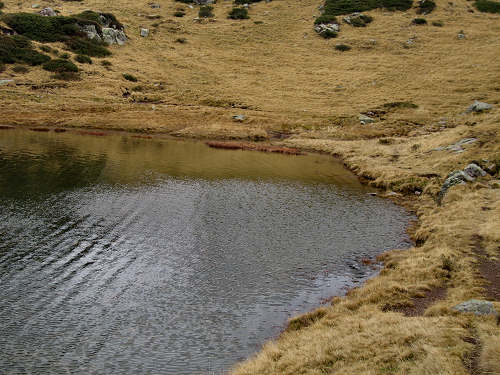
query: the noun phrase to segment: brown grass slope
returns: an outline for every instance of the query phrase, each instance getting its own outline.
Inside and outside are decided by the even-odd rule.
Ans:
[[[289,329],[256,356],[233,370],[237,374],[433,374],[500,373],[500,331],[494,317],[459,316],[450,307],[470,298],[490,298],[475,245],[480,237],[483,256],[493,261],[500,256],[500,190],[491,175],[470,184],[451,188],[439,207],[433,200],[449,172],[463,168],[473,160],[500,161],[500,16],[467,11],[472,7],[468,1],[437,1],[437,9],[426,17],[429,22],[442,20],[444,27],[410,25],[416,10],[395,13],[379,10],[368,12],[375,20],[366,28],[353,28],[344,24],[338,38],[327,41],[316,36],[311,27],[321,1],[277,1],[252,5],[249,21],[235,21],[225,18],[232,5],[222,0],[215,6],[216,22],[192,22],[198,11],[170,0],[162,1],[161,9],[151,9],[146,1],[119,0],[112,2],[86,0],[82,2],[63,2],[59,8],[66,15],[90,8],[114,13],[126,26],[130,41],[125,47],[114,47],[109,70],[98,63],[84,67],[83,80],[74,82],[53,81],[48,73],[33,67],[28,74],[16,74],[9,67],[0,78],[13,78],[16,83],[0,87],[1,125],[84,127],[165,133],[183,136],[228,139],[265,139],[281,133],[288,138],[276,145],[327,152],[342,157],[346,165],[372,185],[413,197],[401,201],[416,210],[419,220],[414,235],[419,245],[407,251],[393,251],[382,256],[386,266],[380,275],[345,297],[334,299],[332,305],[293,320]],[[405,316],[404,310],[428,300],[436,290],[445,290],[441,300],[422,307],[423,316]],[[495,105],[491,112],[475,115],[462,113],[473,100],[482,100]],[[478,139],[461,153],[432,150],[471,137]],[[6,0],[6,11],[32,11],[31,3]],[[377,112],[379,121],[362,126],[358,123],[359,112]],[[389,108],[383,104],[405,100],[417,104],[418,108]],[[344,53],[333,50],[336,43],[349,44],[353,50]],[[138,36],[140,27],[149,27],[153,33],[146,39]],[[138,84],[123,80],[122,72],[138,76]],[[177,7],[183,7],[188,15],[180,19],[172,16]],[[233,122],[232,115],[245,114],[245,122]],[[159,14],[161,19],[149,20],[146,14]],[[466,39],[457,39],[458,31],[465,31]],[[121,96],[126,87],[132,94],[128,98]],[[187,44],[176,43],[177,38],[186,38]]]

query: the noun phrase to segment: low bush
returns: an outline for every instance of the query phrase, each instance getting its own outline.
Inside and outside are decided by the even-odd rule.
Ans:
[[[68,53],[64,53],[60,55],[60,58],[63,59],[68,59],[70,58],[70,54]]]
[[[185,12],[181,11],[176,11],[173,15],[176,17],[183,17],[185,16]]]
[[[17,65],[12,68],[13,72],[18,73],[25,73],[29,72],[29,69],[26,67],[22,65]]]
[[[126,73],[124,73],[123,76],[123,78],[129,81],[133,82],[137,82],[139,80],[136,77],[130,74]]]
[[[383,104],[383,107],[386,109],[399,109],[397,108],[406,109],[415,109],[419,106],[409,101],[399,101],[397,102],[391,102]]]
[[[427,24],[427,20],[423,18],[415,18],[412,22],[413,25],[425,25]]]
[[[436,27],[443,27],[444,25],[445,24],[441,21],[436,21],[432,22],[432,25]]]
[[[2,2],[0,2],[0,9],[3,9],[4,7],[4,3]]]
[[[345,44],[338,44],[335,46],[335,50],[337,50],[343,52],[351,50],[351,47]]]
[[[183,44],[187,43],[187,42],[186,38],[184,38],[180,37],[182,38],[178,38],[174,41],[177,43]]]
[[[51,76],[51,78],[60,80],[69,81],[73,81],[80,80],[81,77],[80,77],[79,73],[75,72],[58,72]]]
[[[379,8],[384,8],[393,11],[399,10],[400,11],[406,11],[412,7],[413,1],[411,0],[326,0],[324,7],[324,15],[333,15],[335,16],[348,14],[356,12],[362,12]]]
[[[500,13],[500,2],[493,1],[487,0],[477,0],[475,4],[476,9],[480,11],[480,12],[493,13]]]
[[[350,21],[350,24],[355,27],[365,27],[370,23],[373,21],[373,17],[366,15],[363,14],[358,17],[352,17]]]
[[[4,72],[6,70],[6,66],[4,64],[0,63],[0,73]]]
[[[204,6],[201,6],[199,10],[198,16],[202,18],[209,18],[214,16],[213,12],[213,7],[208,5]]]
[[[330,30],[323,30],[319,35],[326,39],[336,38],[338,35],[338,33]]]
[[[234,0],[234,4],[240,5],[254,3],[260,2],[262,0]]]
[[[83,64],[91,64],[93,63],[91,58],[89,56],[85,55],[82,55],[80,54],[75,57],[75,61],[76,61]]]
[[[24,63],[35,66],[36,65],[40,65],[50,60],[50,57],[39,52],[33,49],[31,41],[25,37],[16,35],[12,36],[6,35],[0,35],[0,63],[8,64],[19,63]]]
[[[322,15],[316,18],[314,24],[323,24],[338,23],[336,16],[325,14]]]
[[[112,66],[112,63],[110,61],[106,60],[102,60],[101,63],[102,66],[108,67]]]
[[[248,10],[245,8],[233,8],[229,13],[228,18],[233,19],[249,19]]]
[[[417,13],[417,14],[421,14],[425,15],[431,13],[435,8],[436,7],[436,3],[432,0],[421,0],[418,2]]]
[[[52,72],[60,73],[65,72],[73,72],[75,73],[79,71],[78,67],[70,61],[69,60],[61,59],[56,59],[45,63],[42,67],[45,70]]]
[[[92,40],[86,39],[76,38],[72,39],[66,41],[66,44],[70,50],[78,54],[87,55],[93,57],[106,57],[112,54],[111,53],[103,42],[98,42],[94,39]]]
[[[39,47],[41,51],[48,53],[52,52],[52,48],[51,48],[48,46],[43,45]]]

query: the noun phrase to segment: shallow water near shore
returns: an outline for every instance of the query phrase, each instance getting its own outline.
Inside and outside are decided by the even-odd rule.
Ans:
[[[11,129],[0,132],[0,371],[4,374],[219,374],[256,352],[269,339],[280,333],[289,318],[318,306],[324,298],[341,294],[374,274],[376,270],[360,261],[390,249],[410,246],[405,230],[411,215],[389,201],[368,195],[369,190],[337,161],[325,155],[292,156],[246,151],[214,150],[199,142],[158,139],[138,139],[129,135],[95,136],[68,133],[40,133]]]

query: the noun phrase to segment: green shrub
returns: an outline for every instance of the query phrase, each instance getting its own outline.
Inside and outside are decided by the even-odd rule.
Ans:
[[[110,61],[106,60],[102,60],[101,63],[101,65],[105,67],[109,67],[113,65],[112,64]]]
[[[136,77],[130,74],[126,73],[124,73],[123,76],[123,78],[129,81],[133,82],[137,82],[139,80]]]
[[[347,45],[343,44],[338,44],[335,46],[335,50],[337,50],[343,52],[351,50],[351,47]]]
[[[493,1],[487,0],[479,0],[475,2],[475,6],[480,12],[493,13],[500,13],[500,2]]]
[[[326,39],[336,38],[338,35],[338,33],[330,30],[323,30],[319,35]]]
[[[438,27],[443,27],[444,25],[445,24],[441,21],[436,21],[432,22],[432,25]]]
[[[29,69],[26,67],[22,65],[17,65],[12,68],[12,70],[16,73],[25,73],[29,72]]]
[[[55,74],[51,76],[51,78],[56,79],[67,81],[73,81],[80,80],[81,77],[80,77],[79,73],[75,72],[56,72]]]
[[[176,17],[183,17],[185,16],[185,12],[181,11],[176,11],[173,15]]]
[[[177,43],[183,44],[187,43],[187,42],[186,38],[184,38],[180,37],[182,38],[178,38],[174,41]]]
[[[372,22],[373,21],[373,17],[368,15],[363,14],[358,17],[366,24],[368,24]]]
[[[19,63],[26,63],[32,65],[40,65],[50,60],[50,57],[39,52],[33,49],[31,41],[24,37],[16,35],[12,36],[5,35],[0,35],[0,63],[8,64]]]
[[[381,0],[382,6],[384,8],[393,11],[405,11],[411,8],[413,4],[413,0]],[[376,7],[378,8],[381,6]]]
[[[99,42],[94,39],[92,40],[79,38],[75,38],[66,41],[66,44],[70,50],[74,52],[74,53],[86,55],[93,57],[105,57],[111,55],[111,53],[105,46],[104,42]]]
[[[99,24],[99,25],[104,26],[103,20],[109,21],[108,27],[114,28],[119,30],[123,29],[123,25],[119,22],[113,14],[109,13],[99,13],[89,10],[83,12],[74,16],[76,18],[79,20],[84,20]]]
[[[235,0],[234,3],[235,4],[240,5],[254,3],[260,2],[262,0]]]
[[[199,10],[198,16],[202,18],[209,18],[214,16],[213,12],[213,7],[208,5],[204,6],[201,6]]]
[[[6,70],[6,66],[4,64],[0,63],[0,73],[4,72]]]
[[[76,61],[83,64],[91,64],[93,63],[91,58],[89,56],[85,55],[82,55],[80,54],[75,57],[75,61]]]
[[[52,72],[60,73],[63,72],[75,72],[75,73],[79,71],[78,67],[70,61],[69,60],[61,59],[56,59],[50,61],[43,64],[43,69]]]
[[[233,8],[229,13],[228,18],[233,19],[249,19],[248,10],[245,8]]]
[[[4,7],[4,3],[2,2],[0,2],[0,9],[3,9]]]
[[[63,59],[68,59],[70,58],[70,54],[68,53],[64,53],[60,55],[60,58]]]
[[[418,14],[423,14],[425,15],[430,13],[435,9],[436,5],[436,3],[432,0],[421,0],[418,2],[417,13]]]
[[[423,18],[415,18],[412,22],[412,24],[417,25],[425,25],[427,24],[427,20]]]
[[[337,19],[335,16],[327,14],[324,14],[316,18],[314,24],[321,24],[338,23]]]
[[[41,51],[48,53],[52,52],[52,48],[48,47],[50,46],[43,45],[39,47]]]
[[[361,15],[358,17],[352,17],[350,20],[350,24],[355,27],[365,27],[370,23],[374,20],[373,19],[371,16],[365,15]]]

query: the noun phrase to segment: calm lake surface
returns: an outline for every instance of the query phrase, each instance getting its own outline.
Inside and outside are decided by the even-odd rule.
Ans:
[[[126,134],[100,137],[71,133],[38,133],[13,129],[0,131],[0,374],[219,374],[257,351],[267,339],[277,336],[290,317],[318,306],[322,299],[341,293],[375,273],[373,269],[358,262],[392,248],[405,248],[409,244],[405,229],[410,215],[389,201],[368,195],[369,190],[335,160],[325,155],[290,156],[246,151],[213,150],[201,143],[160,139],[138,139]]]

